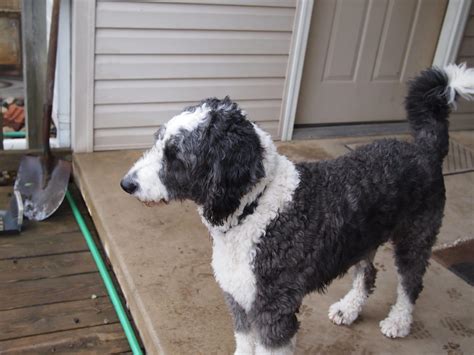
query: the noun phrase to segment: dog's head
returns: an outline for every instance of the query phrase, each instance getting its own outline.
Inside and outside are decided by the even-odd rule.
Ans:
[[[121,185],[124,190],[148,205],[175,200],[190,199],[202,207],[204,217],[213,225],[221,225],[225,219],[239,207],[240,200],[265,174],[263,160],[264,149],[261,141],[262,131],[246,119],[246,113],[227,97],[222,100],[212,98],[204,100],[198,105],[185,108],[182,113],[174,117],[156,132],[154,145],[138,160],[121,181]]]

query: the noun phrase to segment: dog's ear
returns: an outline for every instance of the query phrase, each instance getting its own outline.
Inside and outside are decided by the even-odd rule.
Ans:
[[[244,116],[236,104],[231,104],[235,106],[231,109],[210,111],[209,125],[205,133],[205,139],[207,146],[207,158],[210,170],[208,177],[207,195],[203,207],[204,216],[212,225],[222,225],[226,218],[238,208],[242,197],[246,193],[264,176],[263,159],[263,150],[258,137],[252,125]]]

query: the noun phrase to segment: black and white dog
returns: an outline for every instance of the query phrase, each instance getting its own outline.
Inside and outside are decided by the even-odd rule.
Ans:
[[[448,120],[451,105],[459,95],[469,99],[474,92],[474,69],[451,65],[441,69],[428,69],[410,83],[406,104],[408,118],[414,137],[413,143],[389,139],[380,140],[333,160],[295,164],[277,152],[269,135],[247,119],[246,113],[227,97],[222,100],[211,98],[185,109],[157,131],[155,144],[130,170],[120,183],[124,190],[147,204],[189,199],[196,203],[203,222],[209,230],[213,241],[212,265],[217,282],[223,290],[234,320],[236,344],[236,354],[291,354],[294,350],[295,338],[299,325],[296,315],[305,295],[311,292],[324,290],[332,280],[354,266],[353,286],[347,295],[329,308],[329,317],[334,323],[349,325],[356,319],[374,286],[376,271],[372,262],[377,248],[387,241],[392,241],[399,276],[398,297],[386,319],[380,322],[381,333],[389,337],[403,337],[409,334],[414,304],[422,289],[422,279],[427,267],[432,247],[441,225],[445,200],[445,190],[442,173],[442,162],[448,151]]]

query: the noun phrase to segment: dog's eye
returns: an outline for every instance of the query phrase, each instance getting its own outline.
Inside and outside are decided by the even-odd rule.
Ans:
[[[172,161],[176,159],[177,157],[178,152],[177,149],[174,145],[166,144],[165,148],[164,149],[164,156],[167,161]]]
[[[184,162],[182,162],[180,158],[181,155],[178,149],[175,145],[171,144],[167,144],[165,147],[164,152],[164,157],[166,162],[169,167],[173,169],[177,169],[184,168],[185,166]]]

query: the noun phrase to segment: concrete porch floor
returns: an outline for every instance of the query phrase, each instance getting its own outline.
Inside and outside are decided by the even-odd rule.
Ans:
[[[142,152],[136,151],[117,151],[74,155],[75,180],[80,187],[121,286],[148,353],[185,354],[232,354],[234,347],[232,325],[221,292],[214,280],[210,266],[211,242],[192,203],[172,203],[166,207],[148,208],[121,191],[118,181]],[[396,295],[396,272],[393,264],[390,245],[380,247],[375,262],[379,271],[375,290],[357,322],[349,328],[333,325],[327,317],[328,306],[342,297],[350,289],[350,275],[335,281],[324,295],[314,294],[307,297],[300,312],[301,329],[297,341],[297,354],[373,354],[466,354],[474,352],[474,289],[465,282],[436,262],[432,262],[425,278],[425,287],[415,309],[412,332],[407,338],[394,340],[385,338],[379,331],[378,323],[387,315]],[[474,236],[474,172],[446,176],[447,202],[444,222],[436,247],[440,248]],[[346,144],[370,141],[373,137],[297,141],[279,144],[279,151],[296,161],[333,158],[348,151]],[[450,137],[474,150],[474,131],[468,132],[453,132]]]

